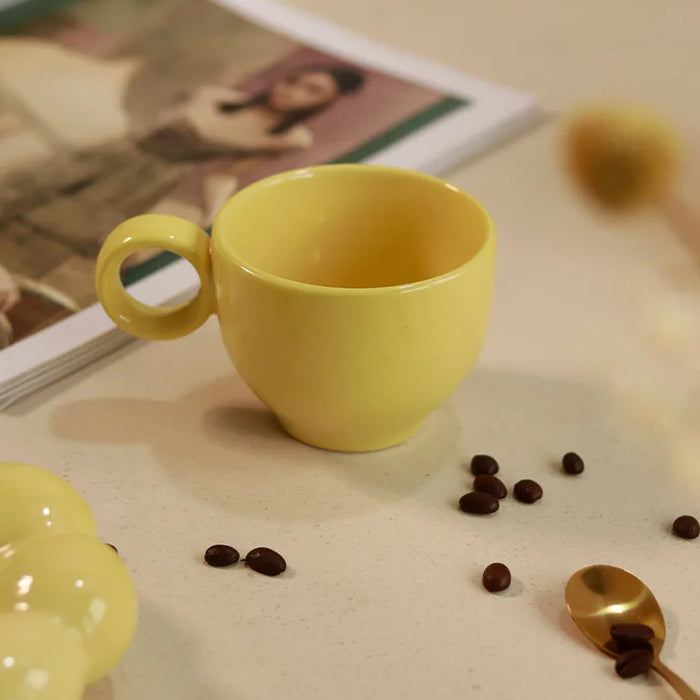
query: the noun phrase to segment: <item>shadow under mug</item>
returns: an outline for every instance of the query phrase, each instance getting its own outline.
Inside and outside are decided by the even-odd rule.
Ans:
[[[225,204],[215,219],[211,240],[198,226],[177,217],[149,214],[126,220],[107,237],[97,261],[96,280],[100,302],[118,327],[141,338],[166,339],[185,335],[200,326],[212,314],[217,313],[224,342],[237,371],[252,391],[275,413],[285,430],[300,441],[326,449],[355,452],[377,450],[400,443],[418,431],[426,417],[449,397],[474,365],[486,334],[493,290],[495,238],[491,217],[481,204],[457,188],[429,175],[388,167],[344,164],[313,167],[270,176],[241,190]],[[200,289],[193,299],[176,307],[153,308],[134,300],[120,282],[120,267],[127,256],[146,248],[163,248],[188,259],[200,276]]]

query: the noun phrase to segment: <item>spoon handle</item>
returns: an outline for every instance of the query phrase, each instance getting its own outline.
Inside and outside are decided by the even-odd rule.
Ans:
[[[700,265],[700,218],[697,213],[691,209],[689,205],[679,198],[675,197],[666,200],[659,205],[660,212],[665,218],[680,243],[685,246],[696,264]]]
[[[676,674],[657,658],[654,659],[653,667],[673,688],[683,700],[700,700],[700,696],[694,691]]]

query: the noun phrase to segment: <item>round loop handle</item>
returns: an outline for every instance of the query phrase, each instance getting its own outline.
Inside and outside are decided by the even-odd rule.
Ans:
[[[198,329],[216,309],[215,293],[209,248],[210,240],[206,233],[197,225],[178,217],[158,214],[147,214],[128,219],[114,229],[105,240],[96,263],[96,285],[99,300],[107,313],[119,328],[135,336],[146,339],[164,340],[183,336]],[[121,282],[120,271],[123,261],[132,254],[146,248],[159,248],[170,251],[189,261],[198,273],[200,280],[200,289],[193,299],[174,307],[152,307],[136,300],[127,291]]]

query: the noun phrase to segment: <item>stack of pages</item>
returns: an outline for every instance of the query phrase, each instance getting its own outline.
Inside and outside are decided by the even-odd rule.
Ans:
[[[456,162],[535,122],[539,113],[532,97],[399,53],[272,0],[77,0],[45,5],[54,9],[0,34],[0,396],[0,409],[127,343],[131,338],[115,328],[96,301],[93,266],[104,237],[122,220],[147,211],[182,215],[208,230],[214,213],[228,197],[252,182],[273,173],[322,163],[359,162],[391,165],[437,174]],[[199,280],[188,264],[166,252],[152,251],[126,263],[122,280],[136,298],[151,305],[172,305],[192,294]],[[5,11],[18,3],[0,0],[0,27]]]

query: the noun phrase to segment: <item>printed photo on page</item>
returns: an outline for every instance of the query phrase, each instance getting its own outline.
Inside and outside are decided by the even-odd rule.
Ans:
[[[270,173],[320,163],[363,160],[412,132],[468,104],[468,98],[454,96],[342,60],[257,25],[210,0],[81,0],[0,39],[0,349],[14,344],[95,303],[94,260],[107,233],[124,219],[147,211],[181,215],[207,228],[223,202],[244,186]],[[149,250],[125,261],[124,280],[128,284],[167,264],[173,257]]]

